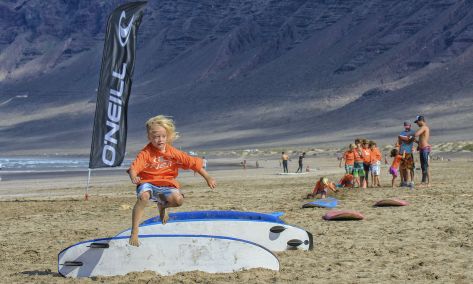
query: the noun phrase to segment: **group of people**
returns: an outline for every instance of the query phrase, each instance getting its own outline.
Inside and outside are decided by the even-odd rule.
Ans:
[[[369,187],[369,176],[371,176],[371,187],[381,187],[379,178],[382,158],[381,152],[378,148],[376,142],[362,138],[356,138],[353,144],[349,144],[348,148],[340,159],[339,168],[344,160],[345,174],[336,185],[326,177],[321,177],[317,182],[314,188],[307,198],[313,198],[319,196],[324,199],[329,190],[336,192],[338,187],[347,187],[351,188],[358,187],[364,188]],[[429,165],[431,146],[429,143],[430,137],[430,130],[423,116],[417,116],[415,122],[420,128],[416,131],[412,130],[410,122],[403,122],[404,130],[398,135],[395,148],[391,150],[390,155],[393,159],[389,172],[392,176],[391,186],[394,187],[397,176],[401,178],[400,187],[404,186],[414,188],[415,165],[414,158],[414,154],[416,150],[419,152],[419,157],[422,173],[422,179],[419,187],[430,186],[430,174]],[[386,164],[387,160],[385,156]]]
[[[284,152],[282,152],[281,157],[282,165],[284,174],[289,172],[288,167],[288,162],[290,159],[288,155]],[[303,160],[305,157],[306,153],[304,152],[303,152],[299,154],[298,159],[298,168],[295,173],[302,173],[303,167]],[[306,171],[309,171],[307,167]]]
[[[401,180],[400,186],[408,186],[412,188],[414,187],[415,166],[414,159],[414,153],[417,149],[419,153],[419,160],[421,165],[422,177],[420,187],[430,186],[430,171],[429,167],[430,155],[432,147],[429,143],[430,137],[430,130],[423,116],[417,116],[415,122],[420,128],[416,131],[412,130],[410,122],[404,122],[404,130],[399,134],[395,149],[390,150],[393,161],[389,171],[392,176],[392,185],[394,188],[395,179],[399,176]]]
[[[382,156],[380,150],[379,150],[375,141],[362,138],[355,139],[354,144],[349,144],[348,148],[344,153],[340,160],[339,166],[341,167],[344,160],[345,162],[345,175],[339,183],[346,187],[360,187],[365,188],[369,186],[369,177],[371,173],[371,187],[381,187],[379,178]]]

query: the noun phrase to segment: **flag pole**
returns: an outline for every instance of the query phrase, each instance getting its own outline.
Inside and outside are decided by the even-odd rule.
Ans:
[[[85,201],[89,200],[89,193],[88,195],[90,181],[91,175],[91,170],[89,167],[88,172],[88,176],[86,190],[84,198]]]

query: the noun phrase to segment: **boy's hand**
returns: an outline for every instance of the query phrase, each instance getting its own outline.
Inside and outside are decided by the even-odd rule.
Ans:
[[[131,177],[130,175],[130,178],[133,184],[139,184],[141,182],[141,178],[138,176]]]
[[[217,184],[214,178],[213,178],[209,176],[210,177],[206,178],[206,181],[209,187],[209,188],[214,189],[216,188]]]

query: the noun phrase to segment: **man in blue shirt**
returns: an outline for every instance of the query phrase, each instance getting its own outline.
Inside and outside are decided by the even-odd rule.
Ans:
[[[408,122],[404,122],[404,131],[402,131],[398,137],[399,150],[399,154],[403,157],[401,161],[400,167],[401,179],[401,186],[408,186],[413,188],[414,184],[414,168],[415,168],[413,155],[415,131],[411,130],[411,124]]]

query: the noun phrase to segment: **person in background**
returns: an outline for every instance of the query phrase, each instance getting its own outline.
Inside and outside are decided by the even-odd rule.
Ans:
[[[338,192],[338,190],[333,182],[329,181],[330,180],[326,177],[321,177],[317,182],[312,192],[307,195],[307,198],[316,198],[316,196],[320,194],[320,195],[322,199],[326,198],[329,189],[330,190],[334,192]]]
[[[348,187],[353,189],[354,187],[354,176],[351,174],[345,174],[340,180],[338,184],[337,183],[337,187],[343,187],[348,188]]]
[[[430,129],[425,120],[424,116],[418,116],[416,118],[415,122],[420,128],[414,133],[415,137],[420,137],[416,141],[418,144],[419,156],[421,165],[422,173],[422,178],[421,187],[430,187],[430,171],[429,167],[430,153],[432,148],[429,143],[430,137]]]
[[[289,156],[284,152],[283,151],[281,157],[283,168],[284,173],[288,173],[289,172],[288,169],[288,164]]]
[[[306,153],[304,152],[300,154],[298,158],[298,168],[296,172],[297,173],[302,173],[303,165],[303,160],[305,157]]]
[[[345,173],[348,174],[353,174],[354,164],[355,160],[355,156],[354,149],[357,147],[353,144],[349,144],[347,151],[346,150],[340,160],[339,167],[341,167],[342,161],[345,160]]]
[[[399,174],[398,170],[402,159],[402,155],[399,154],[399,150],[397,149],[392,149],[390,156],[393,158],[393,161],[389,170],[389,172],[392,176],[392,187],[394,188],[395,179],[399,176]]]
[[[379,179],[380,174],[381,162],[382,158],[381,153],[377,147],[377,146],[376,142],[372,141],[369,142],[369,146],[371,153],[371,158],[370,167],[372,183],[372,187],[381,187]]]
[[[371,151],[369,147],[369,140],[363,138],[362,142],[362,146],[360,150],[363,161],[363,164],[364,176],[360,176],[360,181],[363,189],[369,186],[369,178],[371,159]]]
[[[415,166],[413,154],[414,148],[414,136],[415,132],[411,129],[411,125],[407,120],[404,124],[404,131],[401,132],[398,137],[398,144],[399,154],[403,157],[401,161],[400,168],[401,186],[405,186],[414,187],[414,172]]]

